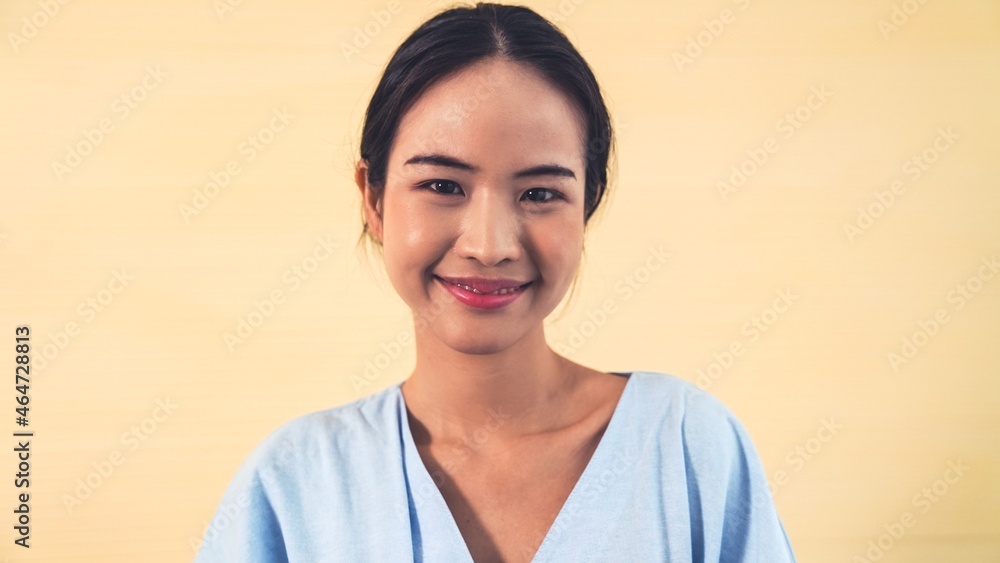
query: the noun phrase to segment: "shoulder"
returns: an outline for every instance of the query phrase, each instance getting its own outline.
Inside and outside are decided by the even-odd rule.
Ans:
[[[653,441],[662,453],[682,464],[691,492],[711,504],[732,502],[733,497],[747,497],[748,501],[760,496],[766,489],[766,477],[758,454],[744,425],[722,401],[691,383],[672,375],[654,372],[638,372],[634,393],[643,433],[654,433]]]
[[[284,423],[266,436],[242,462],[226,489],[199,548],[197,561],[283,561],[290,546],[312,546],[311,529],[321,514],[330,534],[349,512],[348,500],[342,492],[348,483],[362,495],[371,495],[385,485],[374,477],[387,471],[372,471],[373,467],[388,468],[387,460],[398,453],[399,447],[392,444],[393,437],[398,438],[395,422],[397,404],[394,386],[342,405],[301,415]]]
[[[746,430],[731,410],[719,399],[689,382],[671,374],[648,371],[635,371],[630,377],[636,377],[634,392],[638,403],[640,415],[663,420],[666,425],[663,429],[682,432],[687,440],[716,440],[726,437],[746,439]]]
[[[300,415],[284,423],[272,431],[257,445],[244,462],[241,472],[254,470],[265,482],[299,468],[313,466],[303,462],[315,462],[317,457],[326,457],[348,452],[357,457],[364,452],[382,450],[393,439],[398,406],[395,401],[396,385],[341,405]]]
[[[653,372],[639,372],[638,386],[635,390],[640,409],[659,435],[659,449],[682,466],[692,518],[692,531],[699,554],[706,560],[747,561],[794,561],[794,556],[768,490],[767,479],[761,460],[745,427],[722,401],[691,383],[672,375]]]
[[[647,423],[653,425],[660,432],[662,442],[672,446],[681,445],[685,457],[685,462],[695,470],[702,470],[710,474],[734,471],[756,459],[757,455],[747,430],[731,410],[719,399],[690,382],[673,375],[657,372],[634,372],[632,377],[638,377],[635,393],[639,406],[640,416],[648,417]]]

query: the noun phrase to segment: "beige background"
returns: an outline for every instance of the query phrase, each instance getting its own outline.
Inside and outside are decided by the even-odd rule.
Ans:
[[[548,0],[527,3],[558,22],[588,59],[604,88],[620,134],[618,173],[609,204],[587,236],[587,257],[578,295],[550,327],[549,340],[577,360],[600,369],[665,371],[697,382],[724,401],[748,427],[775,488],[775,501],[800,561],[863,561],[885,530],[884,561],[1000,561],[1000,278],[981,264],[1000,253],[1000,141],[1000,5],[991,0],[802,2],[791,0],[676,2]],[[347,402],[402,380],[413,366],[413,347],[390,345],[412,327],[408,312],[374,262],[370,274],[353,247],[361,226],[351,169],[366,103],[393,48],[444,2],[361,2],[188,0],[164,3],[4,1],[0,9],[0,100],[4,112],[0,136],[0,353],[12,371],[15,326],[29,324],[32,334],[31,551],[14,546],[14,377],[4,378],[0,397],[0,557],[15,561],[187,561],[241,460],[268,432],[293,416]],[[719,193],[736,166],[753,172],[737,190]],[[258,325],[240,344],[226,346],[242,319]],[[217,192],[204,186],[229,167],[229,184]],[[664,263],[649,261],[654,248],[670,254]],[[752,337],[755,316],[769,329]],[[243,143],[257,135],[260,151]],[[905,351],[904,337],[921,345]]]

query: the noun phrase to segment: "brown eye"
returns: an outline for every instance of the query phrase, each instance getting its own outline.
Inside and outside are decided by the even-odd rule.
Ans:
[[[530,201],[534,203],[543,203],[557,199],[559,196],[558,192],[545,188],[533,188],[525,192],[525,197]],[[534,194],[533,196],[528,194]]]
[[[421,187],[428,188],[432,191],[445,195],[455,195],[461,191],[457,183],[446,180],[433,180],[422,184]],[[458,192],[450,191],[457,188]]]

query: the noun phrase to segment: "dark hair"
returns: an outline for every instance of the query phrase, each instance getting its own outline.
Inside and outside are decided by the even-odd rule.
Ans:
[[[602,200],[608,183],[608,162],[614,140],[610,117],[595,77],[589,66],[563,33],[550,22],[527,7],[480,2],[473,6],[451,8],[426,21],[401,44],[388,63],[367,109],[359,152],[368,165],[367,182],[380,201],[385,188],[389,154],[402,118],[423,92],[436,82],[484,59],[493,58],[530,65],[573,101],[585,122],[586,139],[585,152],[586,163],[585,184],[584,223],[588,221]],[[365,221],[361,237],[371,236]]]

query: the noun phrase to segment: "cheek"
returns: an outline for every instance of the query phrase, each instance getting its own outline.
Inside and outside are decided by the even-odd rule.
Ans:
[[[441,228],[441,221],[415,206],[401,199],[387,198],[384,210],[383,237],[383,251],[386,261],[386,268],[391,277],[404,276],[412,279],[414,269],[420,269],[429,267],[435,253],[440,254],[446,230]]]
[[[583,232],[582,220],[579,224],[572,220],[557,222],[542,229],[535,230],[533,238],[534,244],[543,263],[541,267],[548,270],[549,277],[557,276],[563,281],[567,282],[572,279],[582,254]]]

